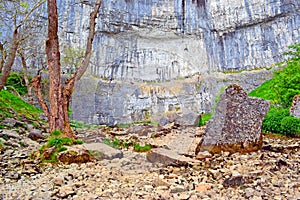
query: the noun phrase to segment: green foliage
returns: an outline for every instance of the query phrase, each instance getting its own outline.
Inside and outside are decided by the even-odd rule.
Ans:
[[[54,130],[51,135],[56,137],[62,135],[62,132],[59,130]]]
[[[274,77],[275,81],[275,85],[274,87],[283,106],[286,107],[290,106],[293,98],[295,95],[300,94],[300,43],[297,44],[289,46],[290,50],[284,54],[290,56],[288,60],[286,62],[286,66],[275,72]]]
[[[28,2],[26,1],[22,1],[24,2],[20,2],[20,6],[26,9],[26,10],[29,9],[30,6]]]
[[[281,128],[284,132],[285,135],[290,136],[300,135],[300,119],[297,118],[293,116],[287,116],[283,118],[281,122]]]
[[[199,126],[203,126],[207,124],[207,123],[211,118],[213,114],[211,113],[207,113],[209,114],[202,114],[199,122]]]
[[[23,73],[10,72],[6,82],[5,84],[9,91],[14,92],[14,90],[18,92],[21,95],[25,95],[27,92],[27,88],[25,84],[25,81],[23,77]]]
[[[269,111],[265,117],[263,121],[262,128],[263,132],[270,132],[275,133],[284,134],[284,129],[282,129],[281,122],[285,117],[289,116],[289,111],[288,109],[284,109],[280,107],[271,107]]]
[[[8,140],[8,136],[7,135],[3,135],[0,137],[6,140]]]
[[[274,72],[274,75],[272,79],[267,81],[259,87],[249,93],[249,96],[253,96],[263,98],[267,100],[271,100],[278,103],[282,104],[282,106],[286,108],[290,106],[293,98],[295,95],[300,94],[300,44],[294,44],[296,45],[289,46],[290,50],[284,54],[290,56],[285,62],[284,67],[282,67],[278,70]]]
[[[54,137],[54,138],[49,139],[47,143],[47,147],[51,147],[55,146],[57,148],[62,147],[64,145],[73,145],[73,143],[72,139],[67,137],[65,138]]]
[[[134,151],[137,152],[146,152],[152,149],[152,146],[150,144],[146,144],[143,146],[142,146],[138,144],[134,144]]]
[[[289,115],[289,108],[291,104],[292,100],[295,95],[300,94],[300,44],[296,44],[289,47],[291,49],[284,54],[289,56],[289,57],[282,66],[279,70],[275,71],[272,79],[267,81],[259,87],[249,93],[249,96],[253,96],[263,98],[267,100],[271,100],[273,104],[271,108],[267,114],[264,119],[262,128],[264,132],[269,132],[287,135],[288,136],[293,136],[299,133],[300,120],[294,117]]]
[[[63,145],[65,145],[70,146],[76,144],[81,144],[84,142],[81,140],[75,140],[71,138],[67,137],[65,137],[63,133],[61,131],[55,130],[52,133],[50,138],[48,138],[48,140],[46,144],[44,145],[39,149],[41,157],[43,161],[44,162],[53,163],[57,162],[57,161],[56,157],[59,152],[66,151],[67,149],[67,147]],[[53,148],[53,147],[55,148],[49,158],[45,159],[44,157],[44,153],[46,149]]]
[[[71,116],[73,112],[71,108],[68,108],[68,116],[70,119],[70,115]]]
[[[1,90],[0,93],[0,119],[16,117],[20,119],[27,118],[27,119],[36,120],[38,121],[39,117],[39,116],[42,112],[41,110],[25,102],[20,98],[19,97],[12,94],[9,91],[5,90]]]
[[[0,138],[0,153],[4,148],[4,144],[2,140]]]
[[[74,142],[74,144],[83,144],[84,143],[83,140],[80,139],[76,139]]]
[[[101,142],[107,145],[111,146],[115,148],[128,148],[129,146],[129,144],[125,141],[121,141],[120,139],[116,139],[112,140],[111,138],[111,140],[107,139],[106,139]]]
[[[279,101],[278,96],[275,89],[274,90],[275,81],[274,79],[270,79],[265,82],[259,87],[255,89],[248,94],[249,96],[262,98],[266,100],[270,100],[272,102],[277,102]]]

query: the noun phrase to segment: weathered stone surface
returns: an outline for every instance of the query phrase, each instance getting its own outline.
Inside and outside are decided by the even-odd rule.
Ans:
[[[197,126],[199,125],[200,115],[194,112],[190,111],[189,112],[185,111],[186,112],[177,112],[170,114],[166,116],[161,117],[159,120],[159,125],[165,125],[169,123],[175,123],[176,125],[183,126]]]
[[[107,159],[122,158],[123,156],[123,155],[122,151],[119,150],[109,146],[103,143],[91,143],[87,144],[83,144],[84,147],[89,151],[94,152],[93,155],[97,155],[98,154],[94,151],[99,152],[99,153],[102,159]]]
[[[197,151],[207,150],[213,153],[217,153],[221,151],[238,152],[248,152],[257,150],[262,147],[262,130],[261,132],[262,121],[269,108],[269,102],[262,99],[248,97],[247,94],[240,86],[234,84],[227,87],[221,96],[216,108],[216,112],[212,118],[208,123],[203,137],[203,141],[199,144]]]
[[[149,152],[147,154],[147,160],[154,163],[158,162],[159,163],[166,165],[175,165],[179,166],[193,164],[197,164],[198,162],[198,161],[185,156],[180,155],[175,152],[174,151],[161,148],[156,148],[158,149],[153,149]]]
[[[37,140],[42,139],[45,137],[42,135],[42,131],[37,129],[35,129],[31,131],[28,135],[29,138],[36,141]]]
[[[62,152],[58,153],[56,157],[58,161],[64,163],[68,164],[73,163],[84,163],[92,161],[92,157],[87,150],[86,151],[82,145],[78,145],[76,146],[69,146],[67,150]]]
[[[300,93],[299,95],[295,95],[294,99],[293,97],[292,105],[290,109],[290,115],[294,116],[298,118],[300,118]]]

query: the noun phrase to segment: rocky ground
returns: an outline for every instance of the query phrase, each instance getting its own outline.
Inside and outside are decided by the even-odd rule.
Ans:
[[[204,159],[198,165],[176,166],[164,166],[159,163],[152,163],[146,160],[146,153],[133,152],[132,148],[122,149],[123,157],[110,160],[100,160],[82,164],[59,165],[45,164],[39,164],[29,158],[30,153],[38,148],[41,144],[29,138],[28,135],[6,130],[0,130],[0,135],[8,148],[0,154],[0,199],[76,199],[80,200],[87,199],[220,199],[284,199],[295,200],[300,199],[300,140],[265,136],[262,150],[246,154],[235,153],[231,154],[226,152]],[[193,134],[201,136],[202,129],[196,128],[178,128],[170,130],[161,130],[154,141],[143,129],[135,128],[136,133],[134,137],[143,143],[150,143],[157,142],[159,146],[164,146],[168,141],[167,137],[172,137],[172,131],[181,134]],[[94,130],[78,134],[88,142],[102,141],[105,136],[105,132],[98,130]],[[110,135],[119,135],[124,138],[129,137],[127,129],[112,129]]]

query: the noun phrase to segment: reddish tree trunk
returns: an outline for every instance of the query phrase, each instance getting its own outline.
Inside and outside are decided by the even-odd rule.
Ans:
[[[57,9],[56,0],[48,0],[48,36],[46,42],[46,46],[47,62],[49,70],[50,82],[49,98],[50,108],[49,114],[48,118],[50,131],[58,130],[63,131],[64,129],[64,115],[63,111],[62,88],[61,72],[60,59],[59,42],[58,33],[58,16]]]
[[[70,126],[69,118],[68,114],[69,104],[72,94],[77,83],[82,76],[86,70],[90,61],[92,50],[92,45],[95,33],[96,18],[103,0],[97,0],[95,7],[93,11],[90,15],[90,29],[86,48],[85,57],[80,68],[78,68],[74,75],[70,79],[66,81],[64,89],[62,86],[61,73],[60,66],[60,57],[58,35],[57,36],[58,28],[58,20],[56,0],[48,0],[48,37],[46,41],[46,47],[47,61],[49,70],[50,80],[50,90],[49,94],[50,106],[49,113],[47,107],[41,95],[38,96],[44,110],[48,116],[50,131],[59,130],[64,132],[67,136],[72,138],[76,137],[73,132]],[[34,79],[34,83],[37,93],[37,94],[41,94],[40,89],[40,73],[37,79]]]

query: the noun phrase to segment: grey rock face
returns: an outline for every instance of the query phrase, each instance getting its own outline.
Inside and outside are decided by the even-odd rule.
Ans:
[[[294,116],[298,118],[300,118],[300,95],[296,95],[293,99],[291,108],[290,109],[290,115]]]
[[[101,80],[91,76],[87,76],[82,78],[72,97],[71,107],[73,112],[72,117],[73,120],[80,121],[91,124],[106,124],[112,126],[123,123],[130,123],[138,121],[146,121],[150,120],[157,123],[163,116],[168,116],[177,111],[183,113],[193,113],[193,119],[188,119],[185,124],[191,125],[196,124],[197,114],[212,112],[212,108],[215,104],[215,100],[222,88],[229,84],[235,83],[240,85],[248,92],[257,87],[272,76],[272,71],[268,70],[260,70],[262,71],[245,72],[238,74],[227,74],[217,73],[212,75],[202,76],[199,81],[197,76],[184,80],[174,80],[169,82],[159,83],[132,83],[124,81],[113,80],[112,82]],[[175,117],[174,121],[179,118]]]
[[[201,142],[198,150],[207,150],[213,153],[217,153],[221,151],[238,152],[248,152],[257,150],[262,147],[262,133],[261,131],[262,121],[269,108],[269,102],[262,99],[247,97],[247,93],[238,85],[230,85],[221,96],[217,106],[215,114],[208,123],[205,132],[202,143]]]
[[[217,0],[203,1],[204,0],[193,1],[177,0],[173,1],[165,0],[156,1],[152,0],[104,0],[97,23],[97,32],[94,42],[92,65],[89,72],[94,75],[101,77],[131,80],[164,81],[199,73],[222,71],[234,71],[247,70],[270,65],[283,59],[282,55],[287,46],[300,40],[300,18],[299,14],[300,2],[296,0],[275,0],[271,1],[259,0],[246,0],[242,1],[236,0],[221,1]],[[85,47],[88,30],[89,14],[92,9],[92,1],[82,1],[76,4],[74,0],[58,0],[58,6],[60,17],[60,33],[62,46]]]

